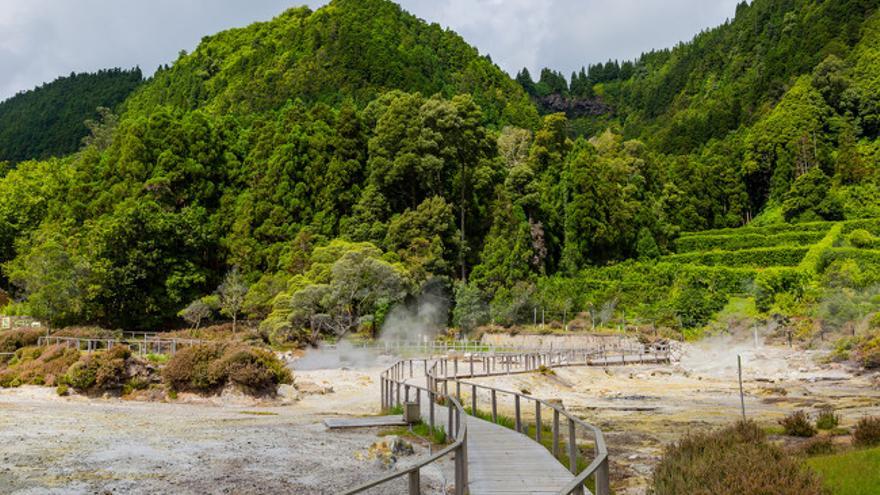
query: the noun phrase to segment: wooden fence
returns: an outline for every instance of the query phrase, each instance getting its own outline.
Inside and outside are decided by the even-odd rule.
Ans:
[[[421,406],[423,391],[428,403],[428,423],[431,428],[436,427],[435,402],[442,399],[454,405],[455,411],[453,419],[453,407],[448,408],[448,431],[456,431],[456,445],[461,442],[460,447],[444,449],[443,453],[431,457],[413,467],[351,490],[347,494],[359,493],[409,473],[417,472],[426,465],[452,452],[456,452],[456,468],[455,491],[457,495],[465,492],[467,483],[466,447],[466,432],[461,438],[457,433],[463,430],[461,415],[467,413],[480,417],[481,405],[489,408],[484,415],[497,424],[499,420],[498,408],[499,400],[508,397],[513,401],[515,431],[529,436],[528,427],[524,422],[523,407],[532,407],[534,412],[534,441],[542,444],[544,411],[551,413],[551,453],[558,459],[566,436],[561,430],[563,420],[567,431],[567,455],[573,479],[559,494],[563,495],[584,494],[586,480],[593,478],[596,495],[610,495],[608,450],[602,431],[565,410],[563,406],[523,393],[469,382],[464,379],[533,372],[555,367],[594,365],[601,366],[669,362],[670,357],[668,345],[650,346],[637,345],[612,349],[602,346],[592,349],[511,353],[473,354],[469,356],[456,356],[433,359],[411,359],[401,360],[380,375],[381,405],[383,410],[402,405],[413,400]],[[595,448],[586,468],[578,472],[578,459],[582,454],[577,444],[578,433],[592,437]],[[408,383],[419,369],[424,369],[426,388]],[[470,411],[463,409],[462,388],[470,392]],[[410,481],[409,495],[419,495],[419,485]],[[479,390],[485,391],[489,404],[479,402]],[[459,466],[459,456],[465,459],[463,465]]]

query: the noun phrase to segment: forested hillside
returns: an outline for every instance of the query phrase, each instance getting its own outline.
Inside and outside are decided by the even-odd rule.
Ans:
[[[734,295],[754,294],[766,312],[793,298],[792,312],[806,311],[807,299],[834,261],[843,262],[853,234],[873,243],[874,225],[822,223],[815,231],[786,223],[850,220],[878,216],[877,157],[880,21],[872,2],[759,1],[739,7],[734,20],[674,49],[651,53],[632,63],[602,65],[574,76],[572,83],[549,69],[536,84],[523,72],[514,81],[454,33],[423,22],[386,0],[335,0],[321,10],[292,9],[273,20],[213,35],[141,86],[122,106],[120,116],[106,116],[80,153],[60,159],[24,162],[0,181],[0,284],[17,298],[7,311],[29,313],[58,325],[88,322],[122,328],[159,328],[196,320],[217,310],[217,293],[247,292],[242,303],[221,305],[224,316],[257,318],[273,340],[300,342],[358,330],[375,331],[392,307],[425,292],[453,295],[452,323],[467,329],[486,322],[516,323],[537,304],[565,314],[602,308],[609,321],[624,314],[676,328],[700,327]],[[723,230],[706,239],[683,232],[743,226],[758,228],[749,242]],[[872,252],[858,252],[859,263],[873,263]]]
[[[101,107],[113,109],[129,96],[143,80],[140,68],[130,70],[114,69],[100,71],[96,73],[73,73],[29,91],[22,92],[0,103],[0,161],[15,163],[30,159],[39,159],[67,155],[79,149],[82,141],[89,131],[85,121],[99,119],[97,108]]]

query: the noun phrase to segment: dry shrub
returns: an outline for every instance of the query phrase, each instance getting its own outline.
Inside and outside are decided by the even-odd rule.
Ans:
[[[853,444],[862,447],[870,447],[880,445],[880,415],[873,417],[864,417],[859,420],[854,429],[852,434],[853,438]]]
[[[72,327],[66,327],[52,332],[52,336],[61,337],[67,337],[89,339],[115,339],[121,337],[121,332],[117,331],[109,330],[93,326],[74,326]]]
[[[24,347],[37,345],[40,337],[44,335],[45,331],[41,329],[15,329],[4,331],[0,331],[0,353],[14,353],[19,349]]]
[[[18,350],[10,362],[8,368],[0,372],[0,386],[7,387],[28,384],[53,386],[57,384],[71,365],[79,359],[79,352],[74,349],[70,349],[63,346],[57,345],[48,347],[26,347]]]
[[[168,363],[163,371],[163,377],[166,383],[172,390],[205,393],[214,393],[228,384],[235,384],[251,394],[274,393],[278,384],[292,383],[292,374],[282,361],[270,351],[241,344],[210,343],[186,348],[177,353]]]
[[[866,369],[876,369],[880,368],[880,331],[874,335],[864,337],[859,340],[852,352],[857,362]]]
[[[808,416],[803,410],[797,410],[779,421],[779,423],[783,428],[786,435],[798,437],[812,437],[817,433],[816,428],[812,425]]]
[[[804,454],[808,456],[825,455],[834,453],[835,449],[832,437],[828,436],[819,436],[808,440],[800,447],[800,451]]]
[[[756,423],[749,421],[739,423],[715,432],[688,434],[678,442],[666,448],[662,459],[654,471],[652,483],[654,493],[658,495],[738,495],[746,493],[759,493],[779,495],[825,495],[821,482],[816,475],[804,469],[798,459],[790,456],[780,448],[767,442],[764,433]]]

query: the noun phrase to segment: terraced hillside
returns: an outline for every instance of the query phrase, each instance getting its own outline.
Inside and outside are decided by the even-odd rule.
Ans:
[[[800,316],[813,312],[830,290],[850,288],[867,295],[869,288],[880,282],[880,218],[849,221],[770,225],[683,233],[674,244],[674,252],[651,260],[630,261],[606,267],[587,269],[572,278],[548,277],[538,283],[538,303],[555,311],[571,307],[589,312],[601,324],[621,325],[628,322],[683,328],[703,327],[734,298],[753,298],[756,311],[765,314],[788,314]]]

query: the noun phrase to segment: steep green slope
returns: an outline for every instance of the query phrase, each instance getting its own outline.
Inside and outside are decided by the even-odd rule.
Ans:
[[[79,149],[83,137],[89,133],[84,121],[98,118],[97,107],[104,107],[113,109],[131,94],[142,81],[142,75],[139,69],[126,70],[112,69],[91,73],[71,74],[29,91],[23,92],[0,103],[0,161],[19,162],[25,160],[67,155]]]

